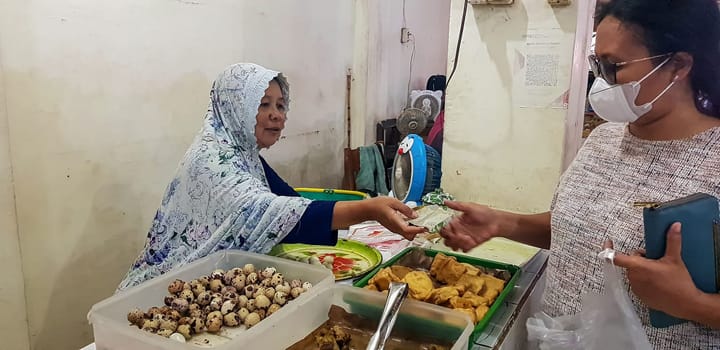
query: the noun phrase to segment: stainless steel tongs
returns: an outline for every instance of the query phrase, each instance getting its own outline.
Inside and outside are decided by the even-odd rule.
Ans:
[[[370,340],[366,349],[367,350],[383,350],[386,342],[389,337],[399,313],[400,308],[408,293],[407,284],[399,282],[391,282],[387,298],[378,328]]]

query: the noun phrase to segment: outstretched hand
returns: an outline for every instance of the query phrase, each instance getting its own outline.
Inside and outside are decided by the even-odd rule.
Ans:
[[[411,226],[404,218],[415,218],[416,214],[414,210],[395,198],[389,197],[377,197],[366,200],[366,204],[368,204],[369,212],[371,217],[389,230],[400,235],[409,240],[413,240],[417,234],[425,233],[426,229],[422,227]]]
[[[473,203],[446,201],[445,205],[454,210],[461,212],[461,214],[452,219],[440,232],[441,236],[445,239],[445,244],[449,247],[455,250],[462,250],[466,252],[472,249],[498,235],[500,230],[499,216],[497,212],[489,207]]]

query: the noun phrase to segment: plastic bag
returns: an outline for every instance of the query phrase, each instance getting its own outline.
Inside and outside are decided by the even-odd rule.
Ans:
[[[646,334],[627,292],[620,274],[612,263],[614,251],[607,249],[600,254],[604,261],[603,270],[605,277],[605,294],[589,293],[583,297],[582,309],[578,314],[557,317],[553,318],[543,312],[538,313],[527,320],[528,339],[532,342],[538,342],[541,350],[551,349],[555,350],[574,349],[597,350],[623,349],[632,350],[652,350]]]

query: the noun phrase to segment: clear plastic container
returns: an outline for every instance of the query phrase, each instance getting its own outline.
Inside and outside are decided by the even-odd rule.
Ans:
[[[276,320],[291,317],[296,305],[303,304],[321,291],[326,290],[334,285],[334,277],[331,271],[321,266],[317,266],[269,256],[234,250],[230,250],[215,253],[104,300],[93,306],[87,317],[93,327],[96,350],[131,349],[135,350],[156,349],[194,349],[203,348],[226,349],[238,349],[238,345],[244,344],[246,340],[266,331]],[[289,280],[298,279],[312,283],[312,288],[248,331],[242,327],[236,328],[224,328],[218,336],[206,333],[186,343],[182,343],[143,331],[134,326],[130,326],[127,320],[127,313],[136,307],[145,310],[154,306],[162,306],[164,298],[168,294],[167,287],[174,280],[178,278],[187,281],[210,274],[216,269],[227,270],[236,267],[241,267],[249,263],[254,264],[257,268],[274,267]]]
[[[338,285],[332,288],[324,289],[304,300],[294,304],[292,311],[274,319],[266,324],[261,333],[255,334],[243,345],[243,349],[285,349],[301,340],[320,326],[328,319],[328,312],[332,304],[337,305],[349,312],[376,320],[380,319],[386,296],[383,294],[354,287]],[[473,323],[467,315],[442,307],[412,300],[406,300],[403,304],[393,331],[408,332],[412,334],[419,334],[440,340],[446,340],[453,343],[452,350],[463,350],[468,349],[469,337],[473,329]]]

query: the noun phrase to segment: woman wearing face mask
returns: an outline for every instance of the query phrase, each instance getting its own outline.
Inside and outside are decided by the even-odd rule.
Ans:
[[[289,103],[289,87],[283,74],[252,64],[234,64],[219,75],[212,87],[210,104],[203,126],[181,163],[174,180],[170,183],[147,237],[146,245],[118,289],[125,289],[219,250],[238,249],[267,254],[278,242],[334,245],[337,241],[337,230],[365,220],[376,220],[394,232],[399,233],[410,239],[423,229],[409,226],[397,213],[413,216],[413,211],[398,200],[388,197],[349,202],[312,201],[302,198],[274,172],[259,154],[260,149],[272,146],[279,138],[284,127]]]
[[[597,253],[603,241],[611,240],[619,253],[644,249],[642,209],[633,206],[634,202],[667,201],[702,191],[720,197],[720,14],[716,0],[612,0],[600,6],[596,18],[598,23],[595,55],[590,57],[597,78],[588,97],[593,110],[611,123],[600,125],[588,138],[574,161],[561,178],[550,212],[532,215],[513,214],[470,203],[447,203],[451,207],[463,212],[442,231],[448,245],[457,249],[468,250],[493,237],[503,237],[549,249],[551,254],[548,264],[547,285],[544,296],[544,311],[553,316],[574,314],[580,311],[582,294],[592,291],[599,292],[603,284],[601,266]],[[694,285],[680,257],[681,226],[675,224],[668,233],[668,250],[661,260],[648,260],[639,253],[615,256],[615,264],[626,268],[633,301],[654,347],[658,349],[707,349],[720,347],[720,295],[703,293]],[[648,306],[693,322],[658,330],[649,325]]]

